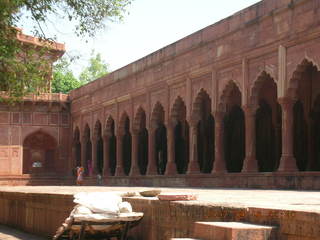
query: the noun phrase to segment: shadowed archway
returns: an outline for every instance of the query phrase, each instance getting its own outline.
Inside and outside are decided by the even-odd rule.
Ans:
[[[26,174],[34,173],[35,169],[39,173],[53,173],[56,171],[55,166],[57,158],[57,142],[54,137],[43,131],[39,130],[27,136],[23,142],[23,173]],[[33,168],[33,166],[38,166],[37,168]]]
[[[187,170],[189,159],[189,125],[186,119],[186,107],[184,102],[181,97],[178,97],[175,102],[172,109],[171,113],[171,118],[174,128],[174,135],[175,157],[175,161],[176,167],[178,174],[185,174]]]
[[[105,139],[108,145],[108,152],[104,153],[107,154],[108,154],[108,162],[106,167],[107,175],[115,176],[116,167],[116,163],[117,159],[116,158],[117,155],[116,150],[116,143],[115,126],[115,122],[114,120],[110,115],[106,123],[105,137],[107,138]]]
[[[103,155],[104,155],[103,147],[102,128],[100,121],[97,121],[95,125],[94,132],[94,136],[96,144],[95,149],[96,153],[96,166],[94,166],[96,169],[98,174],[102,175],[104,166],[103,159],[104,159]]]
[[[74,129],[73,142],[73,147],[74,167],[82,166],[81,165],[81,146],[80,135],[80,131],[78,127],[76,127],[75,131]]]
[[[122,139],[122,150],[121,148],[122,154],[122,160],[124,173],[128,176],[130,172],[131,167],[132,155],[132,138],[130,130],[130,120],[127,114],[128,113],[124,113],[121,118],[120,125],[120,129],[122,136],[121,141]]]
[[[135,119],[135,123],[134,125],[135,131],[138,136],[138,150],[137,148],[138,163],[139,171],[141,175],[145,175],[147,170],[148,160],[148,131],[146,127],[146,116],[145,111],[141,108],[139,108],[136,115]]]
[[[226,165],[228,172],[241,172],[245,155],[245,130],[244,113],[241,107],[242,102],[242,98],[241,93],[237,85],[232,81],[230,81],[223,92],[222,101],[224,108],[225,113],[223,122],[224,134],[224,154]]]
[[[263,71],[258,78],[252,91],[252,101],[253,105],[257,107],[255,118],[256,148],[256,157],[258,164],[258,168],[260,172],[270,172],[274,171],[278,168],[280,160],[281,154],[281,135],[282,117],[281,108],[277,100],[277,86],[273,79],[270,75]]]
[[[197,133],[197,144],[198,160],[199,168],[201,173],[211,173],[213,165],[214,159],[214,119],[211,113],[211,100],[209,96],[205,90],[201,89],[196,98],[193,107],[192,118],[196,121]]]
[[[155,154],[157,173],[160,175],[164,175],[165,173],[167,161],[167,131],[166,127],[164,123],[165,119],[165,113],[162,105],[158,102],[155,105],[152,113],[151,124],[155,132],[154,137],[155,135],[155,142],[154,146],[155,150]]]
[[[319,70],[312,62],[305,59],[296,69],[291,80],[290,90],[291,97],[296,101],[293,107],[294,125],[294,155],[298,169],[301,171],[320,171],[320,158],[319,154],[320,144],[319,129],[320,121],[319,116],[320,100],[319,102],[320,94],[320,74]]]
[[[93,172],[93,168],[92,153],[92,147],[91,136],[91,132],[89,127],[87,123],[84,130],[83,140],[83,144],[85,149],[84,164],[85,174],[89,176],[91,176]]]

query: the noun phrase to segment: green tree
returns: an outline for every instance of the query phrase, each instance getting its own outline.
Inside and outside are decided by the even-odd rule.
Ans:
[[[72,71],[70,69],[70,60],[65,57],[63,57],[57,61],[58,62],[54,64],[53,71],[53,78],[51,87],[51,91],[54,93],[67,93],[76,88],[80,87],[82,84],[74,75]]]
[[[113,21],[117,21],[122,19],[131,0],[62,0],[58,1],[54,0],[0,0],[0,90],[6,90],[10,97],[14,97],[19,98],[31,92],[34,92],[42,88],[47,74],[43,71],[48,68],[48,61],[45,60],[49,53],[45,51],[50,51],[50,41],[42,30],[44,25],[48,22],[48,16],[55,15],[75,24],[74,31],[76,35],[94,37],[98,30],[104,28],[106,20]],[[30,24],[34,29],[34,34],[42,39],[46,40],[45,44],[48,48],[42,47],[40,52],[39,47],[33,46],[26,46],[17,40],[17,29],[15,28],[24,15],[30,15]]]
[[[80,82],[84,84],[92,81],[108,73],[108,64],[107,64],[102,60],[101,55],[100,53],[95,54],[92,50],[91,57],[89,60],[89,64],[80,74],[79,78]]]

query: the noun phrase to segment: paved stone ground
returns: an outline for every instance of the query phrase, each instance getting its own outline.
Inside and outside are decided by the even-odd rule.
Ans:
[[[275,209],[296,210],[301,211],[320,212],[320,191],[304,191],[282,190],[272,190],[236,189],[210,189],[188,188],[158,188],[136,187],[106,187],[82,186],[83,187],[74,186],[1,186],[0,191],[39,193],[44,193],[63,194],[70,195],[79,192],[88,191],[86,192],[106,191],[137,192],[149,189],[161,189],[163,193],[190,193],[198,195],[198,202],[204,204],[219,205],[228,206],[257,207]]]
[[[46,238],[44,238],[36,236],[26,233],[20,231],[6,226],[0,225],[0,240],[46,240]]]

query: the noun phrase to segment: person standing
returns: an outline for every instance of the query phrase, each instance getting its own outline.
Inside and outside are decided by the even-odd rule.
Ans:
[[[77,167],[77,184],[78,186],[82,186],[83,184],[83,178],[84,168],[82,167]]]

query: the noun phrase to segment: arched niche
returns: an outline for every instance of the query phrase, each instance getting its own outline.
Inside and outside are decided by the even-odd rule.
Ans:
[[[45,174],[52,173],[56,172],[57,150],[57,142],[54,137],[47,133],[40,130],[30,134],[24,139],[23,144],[23,173],[25,174],[40,173]]]

